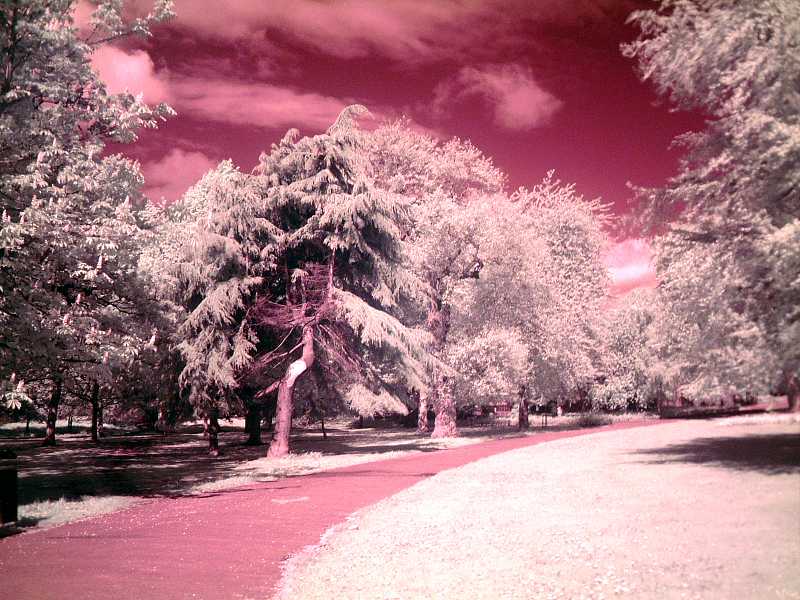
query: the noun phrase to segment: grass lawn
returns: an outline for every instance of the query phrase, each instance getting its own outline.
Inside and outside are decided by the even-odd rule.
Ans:
[[[800,419],[795,415],[736,417],[717,421],[687,421],[561,440],[501,454],[437,475],[358,513],[326,534],[320,545],[291,559],[279,595],[283,598],[421,599],[426,598],[648,598],[800,598]]]
[[[414,452],[426,452],[520,433],[516,429],[505,426],[462,427],[460,438],[439,441],[417,435],[413,429],[374,427],[353,430],[345,420],[327,424],[328,440],[323,439],[320,429],[295,429],[292,441],[293,455],[280,459],[265,459],[266,446],[246,446],[241,419],[222,422],[223,430],[220,436],[222,455],[217,458],[208,457],[200,424],[190,424],[168,435],[130,431],[111,427],[98,446],[89,441],[87,423],[76,420],[72,433],[67,432],[66,422],[59,422],[56,448],[41,447],[42,425],[31,425],[32,437],[24,436],[24,424],[14,423],[0,426],[0,448],[11,448],[19,455],[19,522],[0,528],[0,537],[39,527],[47,527],[117,510],[146,498],[203,493],[366,462],[391,458]],[[601,425],[614,420],[623,420],[642,416],[594,417],[567,415],[550,420],[547,430]],[[531,417],[531,424],[537,426],[525,435],[536,435],[540,421]]]

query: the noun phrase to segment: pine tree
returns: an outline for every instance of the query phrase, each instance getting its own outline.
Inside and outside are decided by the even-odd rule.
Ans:
[[[386,381],[370,357],[387,353],[400,357],[409,375],[418,377],[426,358],[423,333],[408,328],[391,313],[413,282],[402,270],[401,237],[408,224],[407,204],[396,193],[377,187],[365,167],[362,140],[355,118],[367,111],[362,106],[347,107],[325,134],[297,140],[295,132],[290,132],[279,145],[261,157],[258,173],[265,203],[279,214],[274,222],[285,233],[281,241],[281,260],[284,277],[273,280],[270,295],[259,307],[260,323],[275,331],[286,332],[285,338],[264,356],[263,361],[272,364],[279,358],[286,363],[297,349],[303,354],[289,363],[278,383],[278,411],[275,431],[268,455],[277,456],[287,453],[294,383],[314,364],[342,377],[344,368],[358,365],[371,389],[386,391]]]
[[[167,236],[181,240],[147,257],[152,268],[175,262],[165,283],[187,312],[179,331],[180,350],[185,366],[180,377],[194,405],[214,421],[217,415],[241,411],[243,396],[253,402],[278,390],[276,426],[268,455],[279,456],[288,453],[295,384],[311,369],[328,382],[360,382],[377,394],[387,393],[385,380],[373,357],[400,356],[409,372],[421,369],[420,362],[426,359],[421,333],[409,329],[389,312],[397,303],[407,279],[400,268],[400,234],[407,219],[406,208],[397,195],[375,187],[365,173],[357,148],[361,136],[354,119],[366,109],[348,106],[325,134],[299,139],[293,130],[263,155],[254,175],[241,174],[230,162],[223,163],[187,193],[164,225]]]
[[[198,412],[210,421],[210,454],[218,454],[218,417],[242,412],[238,393],[243,375],[251,366],[258,338],[247,316],[256,299],[256,292],[266,286],[265,277],[276,269],[277,243],[282,234],[272,223],[250,175],[241,173],[229,160],[208,173],[177,203],[170,207],[157,235],[164,243],[153,244],[146,260],[151,273],[165,272],[168,276],[162,282],[161,293],[178,301],[185,311],[177,331],[178,348],[183,360],[180,385],[189,390],[189,400]]]

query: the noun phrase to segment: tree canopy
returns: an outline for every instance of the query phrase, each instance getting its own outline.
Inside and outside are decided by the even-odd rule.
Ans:
[[[673,369],[674,383],[691,395],[723,395],[745,387],[762,393],[774,389],[782,378],[784,386],[796,390],[800,312],[798,277],[800,273],[800,82],[800,5],[790,0],[759,0],[745,3],[710,0],[699,1],[679,0],[662,3],[661,10],[636,12],[631,19],[642,28],[639,39],[624,47],[625,54],[638,60],[640,74],[679,108],[698,109],[707,115],[705,130],[685,134],[675,141],[686,149],[678,174],[662,188],[641,191],[643,223],[662,234],[657,243],[660,288],[672,320],[663,357],[679,367]],[[676,210],[681,214],[671,223]]]

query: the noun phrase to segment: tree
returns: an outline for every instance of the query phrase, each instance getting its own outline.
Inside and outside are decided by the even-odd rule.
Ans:
[[[142,299],[130,258],[135,241],[126,237],[136,225],[142,180],[137,164],[118,156],[99,157],[106,141],[127,142],[134,140],[139,127],[152,127],[172,112],[166,105],[150,108],[129,94],[109,95],[88,62],[90,53],[95,46],[131,34],[149,35],[149,26],[171,16],[171,2],[158,1],[152,14],[127,24],[122,18],[122,3],[109,0],[98,4],[94,15],[92,32],[83,40],[71,23],[72,1],[11,1],[0,6],[3,72],[0,87],[0,195],[3,210],[0,228],[0,326],[0,352],[4,353],[0,378],[19,371],[31,382],[50,381],[46,443],[54,443],[55,422],[66,379],[74,368],[104,370],[115,355],[125,361],[138,352],[151,335],[131,326],[132,307]]]
[[[89,65],[88,57],[95,44],[133,33],[147,34],[149,25],[170,16],[170,3],[159,2],[154,13],[129,25],[122,22],[120,3],[102,2],[95,13],[93,34],[81,40],[71,22],[71,2],[6,2],[1,9],[3,78],[0,88],[0,196],[4,207],[0,231],[0,285],[4,291],[0,304],[0,321],[3,331],[0,346],[5,358],[0,377],[19,371],[32,383],[51,382],[46,443],[54,443],[55,421],[67,374],[76,368],[104,371],[114,354],[124,360],[144,344],[131,336],[130,308],[142,297],[134,283],[130,259],[133,242],[128,236],[136,223],[134,203],[140,200],[141,175],[136,164],[119,156],[97,157],[106,141],[132,141],[138,128],[151,125],[171,112],[165,105],[151,109],[129,94],[109,95]]]
[[[183,360],[179,385],[189,390],[189,400],[198,412],[209,419],[209,452],[218,455],[218,418],[242,411],[236,391],[240,386],[240,376],[251,364],[258,339],[246,315],[254,300],[256,290],[266,285],[264,277],[276,267],[273,247],[280,233],[270,221],[260,202],[251,176],[242,173],[228,160],[204,176],[200,182],[189,190],[181,201],[170,208],[157,236],[168,241],[157,246],[157,255],[147,257],[149,267],[154,273],[165,271],[169,274],[161,285],[161,292],[177,301],[186,311],[177,331],[179,351]]]
[[[790,0],[758,0],[746,2],[676,0],[662,3],[660,11],[639,11],[631,17],[643,31],[636,41],[623,47],[624,54],[637,59],[641,76],[680,108],[700,110],[708,116],[704,130],[680,136],[676,141],[687,149],[678,174],[661,189],[641,190],[643,224],[661,235],[656,245],[660,290],[677,333],[664,358],[684,365],[676,370],[676,384],[689,395],[725,395],[748,387],[764,393],[781,383],[793,409],[797,409],[800,326],[800,289],[796,284],[800,275],[800,161],[800,62],[796,51],[800,42],[800,5]],[[673,223],[664,223],[678,214]]]
[[[474,278],[481,268],[476,256],[479,224],[474,209],[484,198],[501,192],[505,184],[505,175],[472,144],[455,138],[443,143],[412,129],[407,121],[401,120],[382,125],[365,138],[363,148],[368,170],[378,187],[399,193],[408,205],[411,219],[403,238],[404,267],[425,287],[425,293],[414,298],[411,303],[400,307],[404,319],[425,325],[432,335],[432,351],[439,359],[443,358],[448,335],[450,314],[449,294],[456,282],[463,278]],[[410,382],[411,398],[418,398],[418,431],[426,433],[428,408],[431,402],[436,414],[434,438],[457,435],[455,401],[450,391],[448,371],[440,360],[435,369],[429,372],[423,381]]]
[[[661,380],[654,368],[658,360],[656,350],[665,337],[656,335],[655,326],[659,303],[657,291],[650,289],[637,289],[628,293],[618,306],[608,312],[602,323],[602,353],[600,366],[602,381],[591,386],[590,393],[593,408],[599,410],[639,410],[652,408],[658,396]]]
[[[291,131],[280,145],[261,157],[257,172],[266,203],[279,213],[274,223],[285,233],[281,241],[281,261],[285,277],[273,281],[273,288],[259,308],[259,323],[287,335],[265,355],[266,361],[292,356],[295,350],[301,350],[301,356],[288,363],[278,385],[278,403],[275,432],[268,455],[279,456],[287,453],[293,390],[296,379],[315,365],[328,371],[329,377],[341,377],[346,368],[360,364],[364,378],[374,390],[387,389],[379,365],[387,353],[398,358],[407,375],[417,377],[427,359],[422,332],[408,328],[391,313],[402,296],[410,292],[415,282],[402,271],[400,239],[408,219],[406,206],[397,194],[377,187],[365,168],[358,149],[362,139],[354,119],[367,111],[362,106],[347,107],[325,134],[297,140]],[[296,344],[287,353],[283,344]]]
[[[193,241],[180,243],[161,257],[171,262],[176,252],[180,257],[169,281],[188,316],[179,330],[181,352],[185,365],[180,378],[195,405],[212,416],[238,410],[243,388],[261,389],[256,396],[263,397],[277,390],[277,416],[269,457],[288,453],[295,384],[311,369],[329,381],[358,378],[379,395],[383,379],[374,359],[391,352],[409,372],[419,370],[426,357],[421,333],[409,329],[389,313],[409,283],[400,268],[399,240],[407,211],[396,194],[377,189],[365,173],[356,150],[360,137],[355,118],[366,110],[358,106],[346,108],[325,134],[300,139],[292,130],[268,153],[263,153],[254,175],[243,174],[225,162],[193,188],[174,211],[187,215],[182,231],[173,227],[173,234],[185,237],[186,223],[191,223]]]
[[[482,235],[478,257],[483,267],[477,280],[462,280],[455,292],[452,338],[449,348],[451,363],[462,375],[457,381],[461,397],[477,396],[492,399],[503,399],[518,403],[520,428],[527,428],[527,403],[564,394],[594,377],[597,360],[596,331],[599,308],[608,288],[608,277],[601,260],[606,241],[603,231],[604,207],[597,202],[588,202],[574,192],[574,187],[554,180],[551,173],[532,190],[521,190],[509,200],[501,197],[491,206],[486,206],[480,219]]]

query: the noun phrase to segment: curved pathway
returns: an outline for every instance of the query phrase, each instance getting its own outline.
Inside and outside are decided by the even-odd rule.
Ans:
[[[69,598],[135,600],[143,598],[198,599],[263,599],[271,597],[281,576],[281,565],[288,557],[317,542],[328,528],[343,521],[348,515],[442,471],[506,451],[555,440],[598,432],[657,424],[664,421],[636,421],[589,429],[544,433],[533,436],[505,439],[370,463],[198,496],[153,500],[119,512],[45,530],[0,540],[0,599],[33,600]]]

